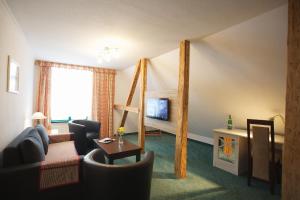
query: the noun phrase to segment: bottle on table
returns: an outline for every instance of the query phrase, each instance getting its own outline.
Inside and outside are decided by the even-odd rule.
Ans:
[[[227,129],[231,130],[233,126],[232,123],[233,125],[232,120],[232,119],[231,115],[228,116],[227,125]]]

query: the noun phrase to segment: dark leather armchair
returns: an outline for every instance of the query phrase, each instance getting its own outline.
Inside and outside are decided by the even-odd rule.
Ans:
[[[90,120],[73,120],[72,123],[80,124],[85,126],[86,128],[86,133],[87,131],[86,137],[89,139],[98,139],[99,137],[101,125],[99,122]]]
[[[93,138],[94,139],[98,139],[99,137],[101,125],[99,122],[90,120],[74,120],[70,122],[69,123],[69,132],[73,132],[76,133],[73,131],[82,132],[77,136],[79,137],[85,142],[81,141],[79,142],[86,148],[78,150],[81,152],[78,154],[84,155],[94,148]],[[85,128],[81,127],[84,126]],[[75,126],[78,125],[80,126]]]
[[[86,135],[86,127],[83,125],[70,122],[68,124],[70,134],[71,133],[73,133],[74,141],[76,150],[79,155],[85,155],[87,152],[87,145],[88,141]]]
[[[104,160],[103,152],[99,149],[95,149],[88,154],[84,157],[83,170],[83,176],[85,188],[87,199],[116,200],[124,199],[139,200],[150,200],[151,182],[154,158],[154,154],[152,151],[147,153],[146,154],[143,160],[136,163],[124,165],[110,165],[104,164],[105,158]]]

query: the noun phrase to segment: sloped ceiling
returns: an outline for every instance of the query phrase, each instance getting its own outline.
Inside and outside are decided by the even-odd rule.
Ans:
[[[179,40],[200,38],[219,31],[285,4],[288,0],[7,0],[8,5],[24,32],[34,52],[37,59],[41,59],[68,63],[110,67],[119,69],[133,65],[141,57],[151,58],[177,48]],[[120,51],[120,57],[109,62],[97,63],[97,55],[106,46],[118,47]]]

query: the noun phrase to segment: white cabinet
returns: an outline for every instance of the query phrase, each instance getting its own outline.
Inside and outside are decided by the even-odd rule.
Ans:
[[[217,167],[236,175],[239,175],[247,172],[248,166],[248,158],[247,131],[242,129],[231,129],[233,130],[225,129],[214,129],[214,141],[213,162],[213,166]],[[279,155],[274,155],[280,159],[281,159],[282,147],[284,143],[284,135],[280,134],[275,134],[275,149],[279,152]],[[252,132],[251,135],[252,138]]]
[[[213,162],[213,166],[220,168],[233,174],[238,175],[245,173],[247,170],[248,163],[247,160],[248,159],[247,152],[247,139],[245,136],[245,131],[237,129],[230,130],[226,129],[214,129],[214,141]]]

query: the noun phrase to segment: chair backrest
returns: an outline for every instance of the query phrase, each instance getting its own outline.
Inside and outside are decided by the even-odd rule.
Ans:
[[[266,181],[269,181],[269,165],[270,155],[269,151],[270,147],[269,136],[269,128],[265,127],[253,126],[252,132],[253,136],[252,145],[252,176]]]
[[[86,131],[86,127],[83,125],[78,124],[70,122],[68,123],[69,131],[69,132],[74,134],[74,142],[76,150],[79,155],[85,155],[87,151],[87,142]]]
[[[99,122],[90,120],[73,120],[72,123],[80,124],[86,126],[86,131],[89,132],[95,132],[100,133],[101,124]]]
[[[254,177],[258,179],[270,182],[270,188],[272,193],[274,192],[275,166],[275,147],[274,136],[275,138],[274,129],[274,121],[266,120],[247,119],[247,129],[248,151],[248,162],[249,166],[248,173],[248,185],[252,184],[251,183],[251,178]],[[253,124],[252,133],[252,140],[251,137],[251,127]]]
[[[99,153],[100,149],[95,149],[85,156],[83,166],[83,170],[84,184],[86,188],[86,194],[88,199],[117,200],[123,199],[138,200],[149,200],[150,198],[151,182],[153,166],[154,158],[154,153],[150,152],[146,153],[145,158],[142,160],[136,163],[124,165],[109,165],[97,162],[94,159],[94,154]]]

